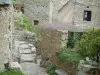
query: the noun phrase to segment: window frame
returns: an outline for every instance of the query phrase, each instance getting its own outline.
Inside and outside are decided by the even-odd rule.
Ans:
[[[90,10],[84,10],[83,21],[91,21],[92,19],[92,11]]]
[[[34,20],[34,25],[38,25],[39,24],[39,20]]]

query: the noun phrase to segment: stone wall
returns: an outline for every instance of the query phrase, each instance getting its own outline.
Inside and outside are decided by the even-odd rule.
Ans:
[[[99,19],[100,17],[100,9],[99,11],[100,7],[100,5],[99,7],[100,3],[99,0],[71,0],[59,11],[58,18],[58,19],[60,22],[61,23],[69,24],[70,23],[76,26],[80,26],[78,27],[83,28],[85,29],[89,27],[98,27],[96,28],[100,27],[99,25],[100,23]],[[92,13],[91,17],[91,21],[87,21],[83,20],[84,16],[84,11],[86,10],[87,11],[91,11],[92,12],[91,15]]]
[[[33,26],[34,26],[34,21],[34,20],[38,20],[39,24],[37,25],[35,25],[36,26],[40,25],[38,26],[44,26],[44,28],[47,24],[48,26],[49,20],[49,0],[26,0],[24,1],[24,5],[25,15],[27,15],[30,19]]]
[[[52,10],[52,23],[59,23],[57,17],[58,19],[58,11],[69,1],[67,0],[50,0],[50,4],[51,3],[53,4],[49,7],[51,7],[50,10]]]
[[[74,9],[74,4],[70,3],[67,3],[69,4],[65,4],[67,5],[65,6],[61,9],[60,10],[58,13],[58,20],[59,22],[68,24],[73,23],[73,19],[74,13],[73,15]]]
[[[74,9],[75,7],[74,13],[74,17],[73,18],[75,25],[82,26],[83,25],[87,27],[87,26],[91,26],[96,27],[97,26],[98,27],[100,23],[99,18],[100,20],[100,5],[99,7],[100,1],[98,0],[83,0],[85,1],[80,0],[76,0],[78,2],[74,4],[76,5],[75,6]],[[91,21],[83,21],[84,10],[88,10],[92,12],[92,16]],[[73,1],[74,1],[74,0],[73,0]]]
[[[13,25],[12,20],[13,17],[12,16],[13,12],[12,14],[13,10],[12,5],[0,5],[0,70],[1,72],[4,68],[4,64],[5,64],[11,61],[11,39],[12,41],[11,36],[12,33],[11,32],[12,28],[11,30],[12,27],[11,26]]]
[[[42,32],[42,36],[41,34],[42,39],[41,43],[42,47],[41,46],[42,52],[41,50],[43,59],[46,58],[50,58],[53,54],[54,56],[56,52],[60,51],[61,45],[61,39],[60,41],[61,37],[61,33],[56,31],[56,30],[47,29],[43,29]]]
[[[35,44],[35,42],[36,34],[31,32],[22,31],[18,30],[20,31],[16,30],[15,31],[15,32],[13,36],[14,40],[17,41],[26,41],[26,42],[31,44]]]

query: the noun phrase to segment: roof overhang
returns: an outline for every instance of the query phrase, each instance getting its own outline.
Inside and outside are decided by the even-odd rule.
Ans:
[[[55,29],[63,30],[67,30],[71,32],[86,32],[89,28],[90,27],[82,26],[77,26],[73,24],[49,24],[48,28]]]

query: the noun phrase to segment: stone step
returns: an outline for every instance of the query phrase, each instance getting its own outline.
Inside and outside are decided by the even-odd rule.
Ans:
[[[19,51],[22,55],[22,53],[25,54],[29,54],[34,53],[32,54],[36,53],[36,48],[34,47],[30,48],[19,48]]]
[[[27,49],[31,47],[27,44],[20,44],[19,48],[23,48],[23,49],[27,48]]]
[[[19,51],[21,52],[19,53],[24,54],[31,54],[33,52],[29,49],[23,49]]]
[[[36,53],[36,48],[34,47],[31,48],[32,50],[31,49],[32,53]]]
[[[21,61],[26,62],[32,62],[34,60],[35,56],[32,54],[22,54],[21,57]]]
[[[10,62],[9,67],[12,69],[18,70],[22,71],[22,69],[21,65],[17,62]]]
[[[57,73],[55,74],[60,75],[68,75],[65,71],[61,69],[58,69],[54,71]]]

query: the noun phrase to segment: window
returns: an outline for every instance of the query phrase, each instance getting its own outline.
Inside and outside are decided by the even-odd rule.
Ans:
[[[91,11],[86,10],[85,9],[84,14],[83,20],[86,21],[91,21],[91,17],[92,13]]]
[[[19,7],[15,7],[15,8],[18,12],[20,9]]]
[[[39,23],[39,21],[38,20],[34,20],[34,25],[38,25]]]

